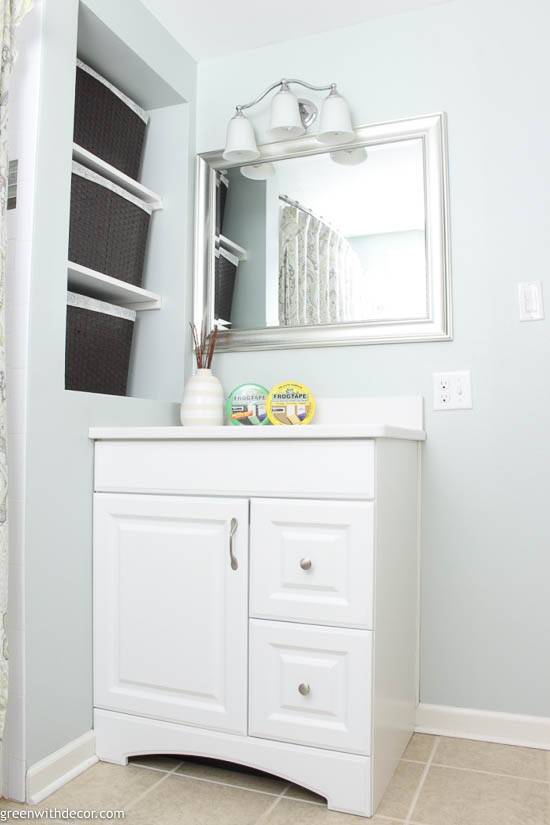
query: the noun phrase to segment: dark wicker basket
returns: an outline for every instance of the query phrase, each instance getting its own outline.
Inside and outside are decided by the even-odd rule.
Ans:
[[[134,311],[120,308],[107,303],[68,292],[67,300],[65,388],[71,390],[125,396],[126,392],[134,323],[136,315]]]
[[[233,297],[238,264],[238,258],[223,248],[218,248],[215,253],[215,291],[214,310],[216,320],[220,320],[227,323],[231,323],[231,318]]]
[[[74,142],[136,180],[139,178],[142,154],[148,115],[141,108],[84,63],[77,61],[75,96],[74,131]]]
[[[223,233],[223,225],[229,185],[229,180],[223,173],[218,172],[216,179],[216,213],[215,230],[217,236]]]
[[[69,241],[69,261],[73,262],[138,286],[142,285],[144,264],[151,208],[115,185],[77,163],[73,163]]]

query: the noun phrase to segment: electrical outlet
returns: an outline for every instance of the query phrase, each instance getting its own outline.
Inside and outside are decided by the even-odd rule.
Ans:
[[[464,409],[472,409],[472,403],[470,371],[457,371],[459,372],[437,373],[433,373],[433,410],[439,410]]]

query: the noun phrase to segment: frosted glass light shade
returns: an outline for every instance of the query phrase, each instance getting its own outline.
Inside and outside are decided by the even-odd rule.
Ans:
[[[365,147],[358,147],[351,149],[343,149],[331,152],[330,153],[330,158],[332,161],[341,165],[352,166],[358,165],[366,161],[368,157],[367,151]]]
[[[269,133],[270,137],[276,140],[289,139],[301,136],[305,133],[305,128],[302,122],[300,113],[298,100],[287,88],[283,87],[273,98],[271,106],[271,117]]]
[[[226,145],[223,154],[223,159],[233,162],[244,162],[257,159],[260,155],[256,142],[254,131],[250,122],[242,112],[238,111],[229,122],[227,130]]]
[[[321,110],[319,133],[316,138],[322,143],[327,145],[331,145],[354,140],[355,136],[348,105],[346,101],[334,88],[323,102]]]
[[[264,163],[262,164],[252,164],[247,166],[243,166],[240,170],[241,174],[246,178],[253,180],[265,180],[274,176],[276,172],[275,166],[271,163]]]

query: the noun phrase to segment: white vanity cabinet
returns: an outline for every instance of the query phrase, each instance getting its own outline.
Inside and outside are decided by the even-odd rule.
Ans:
[[[422,432],[395,428],[367,428],[344,431],[322,425],[291,428],[220,428],[96,429],[91,434],[96,441],[94,512],[94,634],[95,728],[99,758],[123,764],[130,755],[148,753],[194,754],[246,764],[281,776],[324,795],[331,809],[372,816],[414,727],[417,676],[417,544],[419,443]]]

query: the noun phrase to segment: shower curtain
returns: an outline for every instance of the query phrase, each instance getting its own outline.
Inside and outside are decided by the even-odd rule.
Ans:
[[[346,239],[322,220],[300,208],[290,205],[281,207],[279,230],[279,326],[300,326],[341,323],[364,318],[365,282],[359,258]]]
[[[0,25],[1,47],[0,82],[0,613],[1,617],[0,628],[0,739],[3,735],[7,703],[8,685],[7,614],[8,580],[8,544],[7,491],[8,487],[6,407],[5,313],[5,285],[7,250],[7,235],[6,218],[8,179],[8,150],[7,141],[8,91],[10,75],[15,58],[15,31],[17,26],[31,7],[33,0],[0,0]]]

